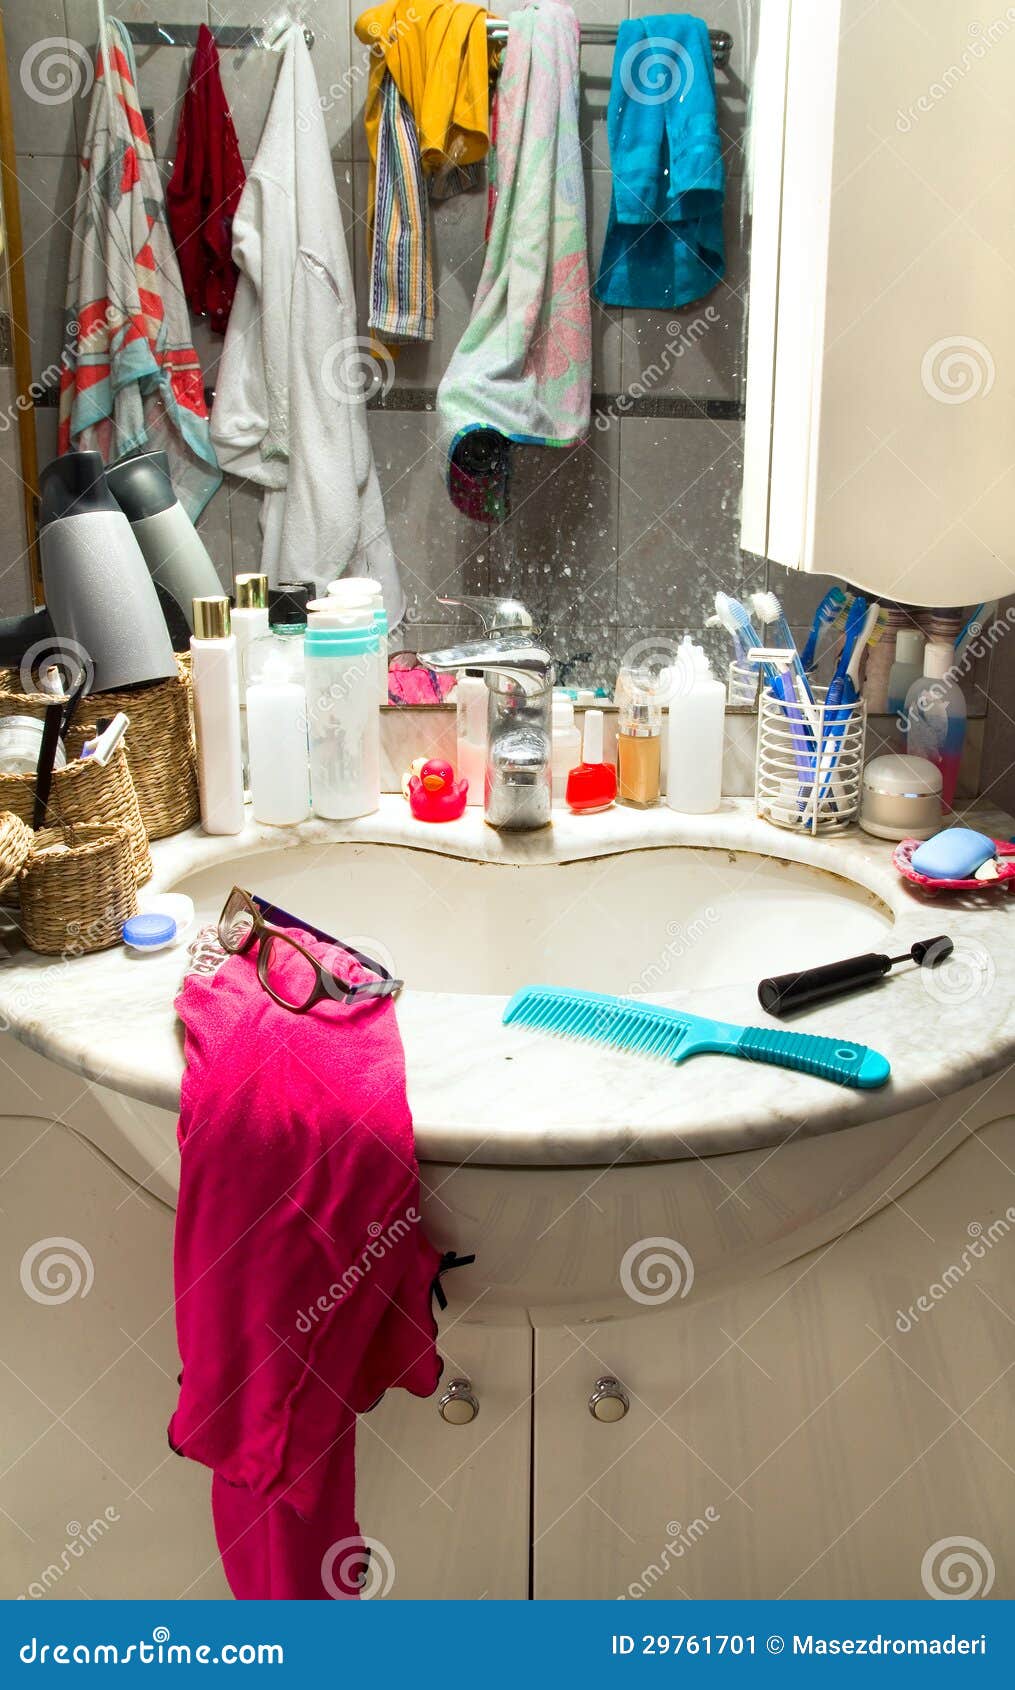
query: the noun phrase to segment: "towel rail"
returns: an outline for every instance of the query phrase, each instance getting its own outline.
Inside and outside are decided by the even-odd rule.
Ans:
[[[581,45],[611,45],[616,43],[618,35],[618,24],[587,23],[580,26]],[[729,64],[734,43],[732,34],[724,30],[709,30],[714,65],[718,68],[726,68]],[[495,40],[505,40],[509,29],[509,19],[487,17],[487,33]]]
[[[169,22],[139,22],[128,20],[117,20],[122,22],[134,46],[157,46],[196,47],[199,25]],[[218,47],[225,49],[256,50],[279,50],[288,27],[288,22],[283,29],[269,29],[258,25],[212,26],[212,33]],[[303,25],[303,31],[308,47],[312,48],[315,40],[314,33],[307,25]]]

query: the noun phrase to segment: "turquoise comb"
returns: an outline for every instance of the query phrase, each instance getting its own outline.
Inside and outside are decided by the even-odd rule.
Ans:
[[[678,1063],[701,1053],[725,1054],[788,1068],[853,1088],[870,1089],[885,1085],[890,1075],[890,1064],[886,1057],[864,1045],[776,1028],[745,1027],[631,999],[547,986],[532,986],[515,993],[505,1009],[503,1023],[532,1026],[553,1034],[591,1040]]]

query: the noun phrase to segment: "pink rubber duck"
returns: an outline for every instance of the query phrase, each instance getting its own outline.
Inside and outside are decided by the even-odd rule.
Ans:
[[[408,784],[408,794],[411,811],[416,819],[429,822],[446,822],[460,818],[465,810],[468,791],[468,780],[456,780],[453,766],[445,760],[434,759],[424,762],[418,773],[411,774]]]

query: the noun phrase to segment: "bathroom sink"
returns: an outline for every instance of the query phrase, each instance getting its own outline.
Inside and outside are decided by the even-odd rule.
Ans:
[[[827,871],[759,854],[682,846],[627,850],[606,856],[561,862],[493,863],[443,855],[425,849],[369,843],[337,842],[262,852],[192,873],[176,884],[194,898],[201,920],[213,921],[237,877],[249,889],[381,959],[417,991],[504,995],[536,982],[650,996],[722,986],[879,947],[893,919],[888,907],[864,887]]]

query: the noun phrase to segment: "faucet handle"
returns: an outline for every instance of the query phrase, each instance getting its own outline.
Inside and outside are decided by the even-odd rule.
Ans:
[[[535,627],[533,617],[520,601],[512,598],[484,595],[437,595],[437,603],[446,606],[458,606],[474,612],[483,625],[484,632],[489,636],[505,632],[520,632],[531,633]]]
[[[422,664],[439,672],[446,672],[465,668],[482,671],[493,690],[505,690],[497,682],[504,682],[527,697],[534,698],[550,690],[554,676],[554,664],[549,652],[534,642],[531,637],[519,631],[416,654]]]

